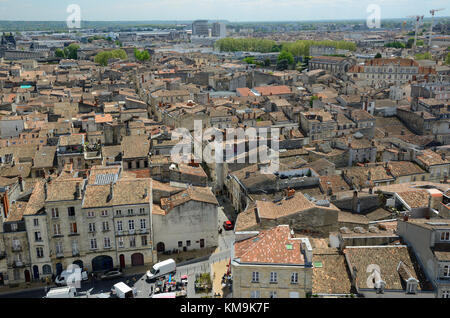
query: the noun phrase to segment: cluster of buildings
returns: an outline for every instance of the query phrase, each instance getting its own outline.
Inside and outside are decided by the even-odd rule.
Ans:
[[[133,57],[133,42],[137,48],[157,35],[152,34],[139,39],[129,33],[124,50],[130,55],[128,60],[109,60],[107,67],[94,63],[94,52],[111,44],[106,40],[95,40],[83,47],[81,42],[77,60],[59,59],[51,64],[33,56],[8,57],[19,45],[13,36],[2,36],[0,67],[0,285],[15,285],[56,276],[72,263],[93,272],[154,264],[162,253],[179,253],[218,246],[220,197],[231,205],[235,241],[230,251],[230,268],[233,280],[233,297],[450,297],[450,198],[448,180],[450,169],[449,81],[437,64],[425,64],[410,57],[370,59],[353,56],[335,56],[345,52],[315,48],[307,71],[276,71],[269,66],[256,68],[232,57],[197,52],[153,51],[149,62],[136,62]],[[199,162],[194,154],[181,163],[172,154],[179,141],[175,136],[177,128],[183,128],[195,139],[195,121],[225,138],[230,128],[279,131],[278,171],[266,172],[271,162],[249,162],[253,152],[270,149],[277,138],[269,133],[254,149],[250,137],[223,142],[223,149],[232,152],[232,161]],[[194,21],[192,35],[209,36],[208,21]],[[223,24],[215,23],[212,30],[212,37],[221,37],[227,32]],[[173,34],[167,43],[181,40]],[[199,141],[205,147],[210,140]]]

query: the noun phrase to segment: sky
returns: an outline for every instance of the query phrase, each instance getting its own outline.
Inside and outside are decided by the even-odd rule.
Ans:
[[[439,12],[435,16],[450,16],[450,2],[446,0],[0,0],[0,20],[51,21],[65,21],[70,14],[66,11],[70,4],[78,4],[81,10],[81,19],[89,21],[124,21],[177,20],[182,21],[200,19],[237,21],[289,21],[365,19],[372,14],[366,10],[372,4],[379,5],[381,19],[402,18],[413,15],[423,15],[430,18],[430,9],[447,8],[443,11]]]

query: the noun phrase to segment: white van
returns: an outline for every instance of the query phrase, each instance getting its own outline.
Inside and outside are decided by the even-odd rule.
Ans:
[[[77,292],[75,288],[66,286],[67,287],[62,287],[50,289],[50,290],[45,297],[46,298],[75,298],[76,295],[77,297]]]
[[[170,274],[171,274],[176,272],[176,263],[173,259],[169,259],[162,262],[158,263],[153,266],[151,270],[147,271],[146,275],[148,280],[153,280],[160,277]]]
[[[122,298],[134,298],[134,293],[133,289],[129,287],[129,286],[122,282],[115,284],[111,289],[111,293],[113,297]]]
[[[71,274],[74,279],[79,278],[77,279],[81,278],[82,282],[88,280],[88,273],[85,271],[81,271],[81,269],[77,268],[74,272],[64,271],[59,275],[57,276],[55,280],[55,284],[58,286],[66,286],[67,284],[67,280],[70,278]],[[74,283],[76,282],[71,282]]]

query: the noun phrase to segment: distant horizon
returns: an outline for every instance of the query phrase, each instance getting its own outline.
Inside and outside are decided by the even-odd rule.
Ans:
[[[0,21],[59,22],[65,22],[70,14],[67,10],[69,5],[76,4],[81,10],[81,20],[89,22],[124,22],[157,21],[190,21],[202,19],[231,21],[231,23],[282,22],[353,21],[366,20],[370,15],[374,5],[380,9],[380,20],[406,19],[410,16],[423,15],[427,18],[431,18],[430,9],[445,9],[436,13],[436,17],[450,17],[450,6],[447,0],[298,0],[129,0],[125,2],[117,0],[19,0],[0,0]]]
[[[301,20],[242,20],[236,21],[220,19],[214,19],[200,18],[198,19],[174,20],[169,19],[161,20],[83,20],[82,18],[81,22],[124,22],[122,23],[131,22],[135,23],[138,22],[142,22],[149,23],[147,22],[158,23],[189,23],[198,20],[206,20],[209,22],[238,23],[293,23],[316,22],[324,22],[347,21],[356,21],[354,22],[366,21],[366,18],[332,19]],[[3,22],[58,22],[65,23],[65,20],[22,20],[0,19],[0,23]],[[413,19],[398,17],[396,18],[390,18],[382,19],[382,21],[402,20],[413,21]],[[442,19],[450,19],[450,16],[438,16],[440,17],[435,17],[435,21]],[[424,17],[424,20],[431,20],[431,17]]]

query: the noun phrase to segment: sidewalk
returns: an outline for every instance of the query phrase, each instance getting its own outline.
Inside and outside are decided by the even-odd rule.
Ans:
[[[0,295],[5,294],[12,294],[21,292],[26,291],[31,291],[42,290],[47,286],[46,283],[40,282],[33,282],[28,284],[24,283],[19,284],[19,286],[15,287],[4,286],[0,287]],[[49,285],[49,289],[57,286],[53,283]]]

